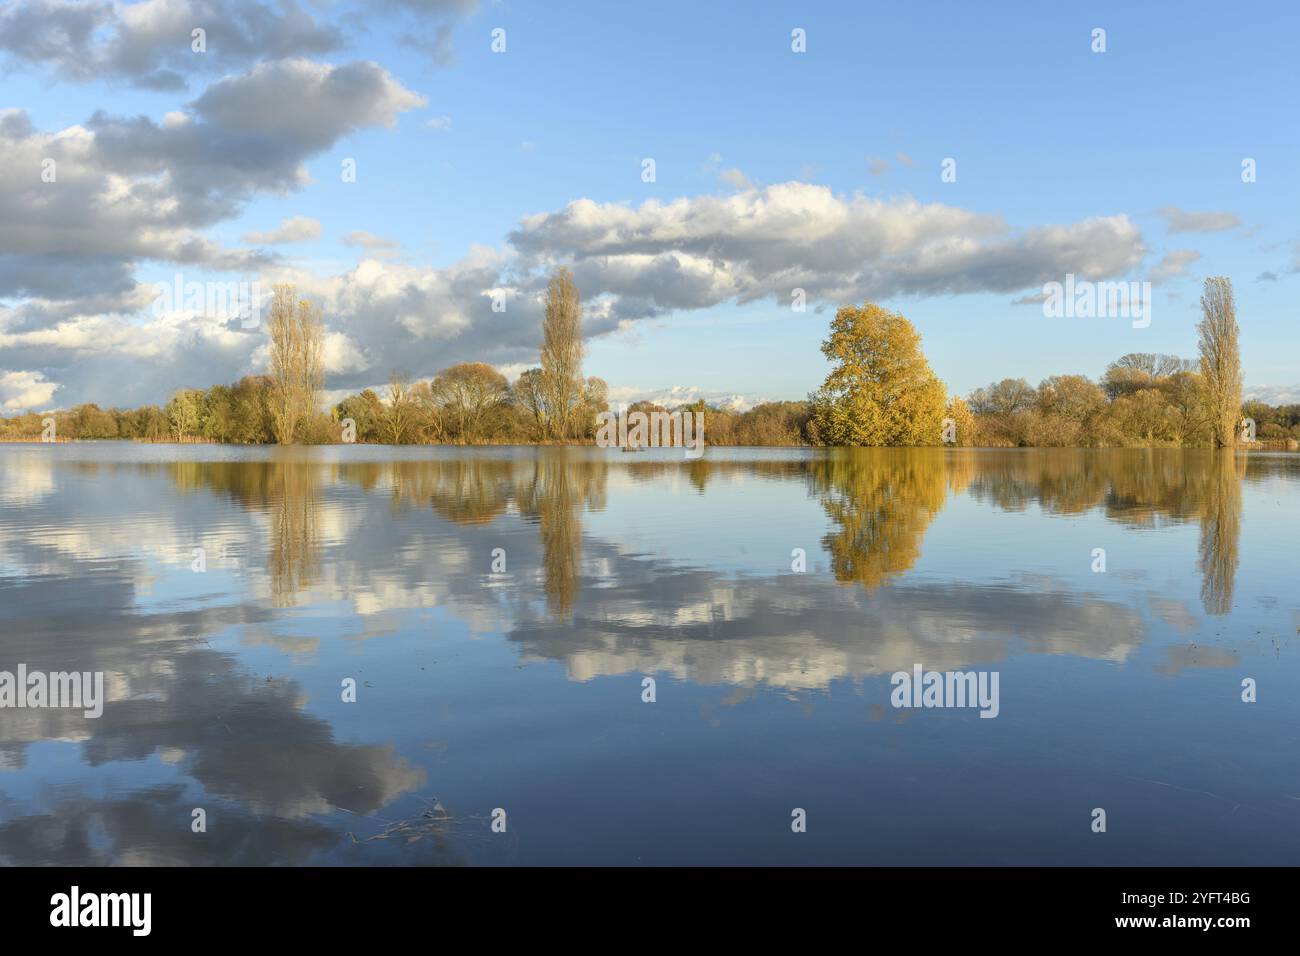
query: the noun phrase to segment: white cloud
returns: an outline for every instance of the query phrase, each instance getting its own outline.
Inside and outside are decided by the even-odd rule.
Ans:
[[[745,411],[754,406],[768,400],[764,397],[747,396],[742,394],[709,390],[696,386],[677,385],[658,389],[649,389],[633,386],[611,386],[607,392],[611,407],[616,408],[619,403],[630,405],[636,402],[647,401],[669,408],[702,400],[710,405],[733,411]]]
[[[1248,400],[1257,400],[1272,405],[1300,404],[1300,384],[1290,385],[1266,385],[1248,386],[1244,389],[1244,398]]]
[[[910,198],[883,200],[860,195],[840,196],[823,186],[790,181],[725,197],[707,196],[631,206],[580,199],[557,212],[525,217],[509,241],[522,255],[540,264],[569,260],[595,291],[615,292],[646,315],[665,308],[700,308],[733,298],[743,302],[768,297],[787,302],[792,288],[804,288],[811,299],[834,302],[912,294],[925,295],[1020,291],[1070,273],[1100,278],[1124,274],[1138,265],[1145,253],[1140,231],[1123,214],[1017,231],[1000,217]]]
[[[0,155],[16,167],[51,171],[50,182],[38,177],[0,177],[0,296],[65,302],[88,296],[130,295],[137,262],[150,259],[249,273],[266,267],[273,259],[258,250],[226,249],[202,235],[201,230],[238,215],[247,201],[260,192],[287,193],[306,182],[305,161],[359,128],[393,125],[399,113],[425,102],[373,63],[360,62],[337,67],[296,60],[270,62],[217,82],[190,105],[185,123],[171,115],[161,126],[144,117],[118,118],[98,112],[85,123],[51,133],[37,131],[23,110],[0,110]]]
[[[7,412],[20,412],[28,410],[43,410],[47,408],[54,394],[59,387],[58,383],[46,380],[42,373],[34,371],[0,371],[0,410]]]
[[[383,260],[390,243],[369,233],[351,233],[345,240],[372,252],[354,268],[332,277],[266,260],[254,275],[264,288],[288,280],[321,304],[332,336],[327,357],[330,389],[365,387],[397,370],[424,377],[459,361],[477,360],[507,367],[536,361],[546,275],[557,263],[571,265],[584,296],[584,333],[588,338],[630,328],[647,317],[769,297],[787,304],[792,287],[804,288],[812,302],[826,304],[896,296],[1040,290],[1043,282],[1070,272],[1102,278],[1135,268],[1145,252],[1139,231],[1122,215],[1017,231],[999,217],[937,203],[838,195],[824,187],[795,182],[737,192],[631,206],[578,199],[558,211],[525,217],[502,249],[476,248],[460,261],[442,269]],[[53,300],[32,299],[0,313],[0,365],[41,371],[67,387],[66,402],[97,400],[117,403],[164,400],[177,380],[202,384],[233,380],[264,365],[264,332],[244,329],[230,316],[131,317],[142,306],[140,290],[128,288],[118,309],[81,309]],[[221,249],[190,244],[189,256],[219,257]],[[504,294],[505,312],[492,311],[492,290]],[[709,392],[710,402],[729,398]]]

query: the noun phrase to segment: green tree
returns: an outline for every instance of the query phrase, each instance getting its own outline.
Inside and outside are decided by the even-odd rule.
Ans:
[[[167,405],[166,412],[169,422],[178,442],[190,435],[197,433],[199,427],[201,402],[203,394],[201,390],[190,390],[182,389],[177,392]]]

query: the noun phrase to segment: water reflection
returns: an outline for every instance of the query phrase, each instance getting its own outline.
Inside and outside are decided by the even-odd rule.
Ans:
[[[854,449],[776,461],[658,459],[622,462],[581,449],[556,449],[529,456],[476,455],[428,460],[323,462],[296,454],[259,462],[180,462],[169,467],[180,488],[205,487],[267,517],[267,572],[274,607],[288,607],[320,583],[322,487],[349,486],[390,501],[396,515],[425,507],[443,518],[459,541],[507,520],[535,530],[534,551],[511,556],[512,575],[497,589],[484,588],[486,534],[474,564],[445,567],[416,599],[381,588],[389,600],[368,604],[370,613],[428,602],[469,603],[498,617],[529,654],[565,660],[576,678],[657,669],[706,683],[763,681],[789,687],[824,686],[836,677],[880,674],[918,657],[953,666],[1000,657],[1012,636],[1031,649],[1119,660],[1141,639],[1141,624],[1132,611],[1060,582],[1027,579],[981,589],[955,582],[910,586],[876,597],[879,588],[906,575],[922,554],[926,532],[951,498],[965,493],[1013,513],[1034,505],[1053,515],[1096,513],[1126,528],[1153,528],[1198,521],[1202,603],[1208,615],[1232,610],[1246,457],[1197,452],[1047,450],[1030,454],[933,449]],[[626,554],[614,541],[584,542],[583,516],[606,509],[611,468],[637,484],[652,485],[683,478],[701,495],[716,481],[739,478],[802,483],[826,514],[828,531],[821,540],[835,582],[859,584],[860,593],[838,594],[824,577],[728,575],[706,568]],[[347,579],[356,585],[420,559],[409,553],[430,543],[393,541],[388,554],[377,541],[350,559]],[[536,570],[548,614],[538,619],[526,593],[530,567]],[[584,550],[597,558],[601,570],[583,590]]]
[[[1202,494],[1200,512],[1200,554],[1199,567],[1203,575],[1201,598],[1207,613],[1217,615],[1227,614],[1232,608],[1235,580],[1239,559],[1242,501],[1241,477],[1244,472],[1245,460],[1219,453],[1208,467],[1207,486]]]
[[[12,863],[450,862],[492,856],[464,832],[485,806],[437,799],[468,784],[442,773],[446,744],[428,740],[455,715],[433,709],[422,682],[459,674],[510,713],[502,661],[485,655],[469,670],[441,650],[450,627],[497,640],[458,653],[508,649],[511,665],[550,664],[570,689],[548,689],[552,708],[596,678],[651,674],[740,692],[806,696],[922,663],[941,670],[1046,656],[1131,665],[1156,629],[1192,636],[1201,625],[1189,604],[1154,581],[1143,604],[1113,581],[1018,557],[1017,544],[941,528],[943,515],[1045,540],[1082,520],[1132,534],[1125,565],[1159,571],[1169,539],[1149,534],[1193,525],[1201,607],[1214,618],[1236,614],[1246,487],[1277,484],[1293,504],[1300,474],[1296,458],[1173,452],[886,450],[713,455],[689,462],[668,454],[619,457],[588,449],[483,452],[273,451],[167,461],[74,447],[0,452],[0,621],[5,633],[2,668],[104,670],[110,698],[98,722],[59,710],[5,711],[0,717],[0,855]],[[1197,644],[1164,644],[1149,670],[1167,680],[1241,662],[1238,648]],[[384,706],[350,711],[335,704],[339,674],[359,674]],[[224,837],[205,843],[189,839],[189,809],[201,804],[221,817]],[[949,539],[982,542],[990,567],[969,568],[946,549]],[[790,540],[820,542],[805,574],[788,568]],[[523,700],[507,727],[561,719]],[[46,746],[76,746],[82,767],[72,770]],[[207,576],[188,568],[194,546],[210,553]],[[508,570],[496,575],[489,564],[495,548],[505,549]],[[495,711],[486,705],[473,716],[499,734]]]
[[[870,589],[911,568],[919,556],[925,532],[944,504],[949,486],[949,466],[954,460],[941,449],[842,449],[811,463],[810,471],[813,487],[835,530],[823,539],[837,580],[854,581]]]
[[[1034,505],[1052,514],[1073,515],[1094,511],[1127,528],[1156,528],[1198,521],[1202,602],[1207,613],[1219,616],[1231,610],[1240,533],[1245,457],[1199,452],[1045,450],[1031,454],[923,449],[849,449],[783,461],[662,459],[624,463],[580,449],[555,449],[524,457],[470,456],[429,460],[322,462],[298,451],[263,461],[183,461],[164,466],[179,489],[207,489],[266,519],[264,550],[273,607],[288,607],[320,583],[323,488],[352,485],[369,495],[387,499],[396,514],[427,507],[465,533],[514,518],[535,530],[537,555],[515,555],[538,566],[548,614],[555,623],[568,623],[583,600],[584,515],[606,509],[610,468],[648,486],[682,476],[701,494],[717,479],[737,477],[801,482],[825,512],[829,531],[820,539],[836,582],[861,585],[860,602],[910,570],[921,555],[927,530],[951,497],[965,493],[1013,513]],[[600,591],[584,598],[605,604],[595,613],[608,621],[630,616],[681,625],[732,620],[749,601],[739,596],[745,581],[673,561],[660,565],[624,554],[609,542],[594,543],[604,568]],[[388,555],[377,542],[351,559],[353,581],[409,560],[408,546],[394,541]],[[781,621],[799,603],[797,578],[781,576],[777,596],[764,599],[755,615]],[[481,581],[485,567],[463,568],[464,585]],[[619,600],[637,607],[622,615],[609,602]],[[826,581],[812,576],[813,588],[824,589]],[[760,588],[777,580],[757,580]]]

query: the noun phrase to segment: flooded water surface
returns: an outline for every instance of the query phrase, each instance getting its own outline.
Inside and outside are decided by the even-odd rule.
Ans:
[[[88,444],[0,446],[0,672],[103,674],[102,715],[54,706],[0,708],[0,860],[9,864],[1294,864],[1300,861],[1300,455],[1174,451],[710,450],[698,461],[670,451],[341,447],[297,450]],[[972,674],[987,706],[928,706],[901,683],[932,672]]]

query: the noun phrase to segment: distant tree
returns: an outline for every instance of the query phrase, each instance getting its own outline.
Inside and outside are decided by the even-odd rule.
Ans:
[[[1160,389],[1164,395],[1168,408],[1171,436],[1178,444],[1193,446],[1211,444],[1213,439],[1204,399],[1204,386],[1200,375],[1193,371],[1182,371],[1174,373],[1161,382]]]
[[[204,393],[200,409],[200,430],[204,436],[219,442],[232,441],[237,431],[237,401],[233,388],[223,385],[215,385]]]
[[[509,393],[508,382],[503,375],[485,363],[468,362],[455,365],[439,373],[429,385],[433,399],[440,407],[452,432],[460,441],[473,442],[482,440],[489,416],[507,401]]]
[[[1185,360],[1176,355],[1157,353],[1129,353],[1114,361],[1108,368],[1129,370],[1141,372],[1152,378],[1162,378],[1179,372],[1195,370],[1195,361]]]
[[[274,288],[269,320],[270,348],[270,376],[273,387],[272,415],[276,437],[281,444],[290,444],[300,437],[307,423],[318,410],[320,392],[323,385],[323,325],[319,309],[310,302],[298,298],[294,286],[281,284]]]
[[[932,445],[940,443],[946,391],[922,354],[920,335],[907,319],[870,302],[860,307],[849,305],[838,310],[821,350],[835,366],[816,395],[813,414],[821,440],[834,445]]]
[[[236,427],[232,440],[246,444],[264,444],[276,441],[276,437],[271,409],[272,399],[272,385],[268,376],[244,376],[234,385],[234,396]]]
[[[759,404],[736,417],[733,430],[735,443],[744,445],[775,446],[797,445],[803,443],[805,431],[809,416],[809,406],[803,402],[768,402]],[[714,432],[719,431],[718,438],[723,438],[723,433],[716,428],[724,416],[731,417],[731,413],[717,409],[704,409],[706,432],[709,443],[716,443]]]
[[[410,440],[414,426],[415,408],[411,399],[409,379],[403,373],[395,372],[390,376],[388,391],[388,400],[383,412],[382,431],[385,441],[391,444],[404,444]]]
[[[356,439],[359,443],[379,441],[381,424],[384,416],[383,403],[372,390],[367,389],[358,394],[347,397],[336,406],[335,416],[339,422],[350,418],[356,426]]]
[[[580,294],[568,269],[560,268],[550,279],[547,292],[541,354],[542,380],[548,414],[548,429],[553,437],[563,439],[571,434],[577,409],[582,397],[582,361],[584,352]]]
[[[1238,341],[1239,331],[1231,282],[1224,276],[1206,278],[1201,302],[1203,318],[1198,327],[1199,334],[1200,368],[1215,446],[1232,448],[1236,443],[1242,403],[1242,376]]]
[[[88,403],[74,407],[67,415],[61,429],[70,437],[85,439],[110,439],[118,437],[117,419],[113,414],[102,410],[97,404]]]
[[[1155,376],[1145,370],[1111,364],[1104,373],[1101,386],[1107,398],[1112,401],[1135,393],[1143,389],[1154,387],[1157,383]]]
[[[203,393],[198,390],[189,390],[183,389],[178,391],[168,403],[166,413],[177,441],[181,441],[186,437],[197,433],[200,421],[200,404]]]
[[[1035,405],[1036,397],[1034,388],[1024,378],[1016,379],[1007,378],[983,388],[977,388],[970,394],[969,403],[972,411],[981,415],[1011,415],[1031,409]]]
[[[967,403],[960,396],[951,396],[948,401],[945,408],[944,417],[951,420],[954,426],[954,444],[958,446],[972,446],[978,444],[978,428],[976,420]]]
[[[604,379],[593,376],[587,378],[583,384],[582,397],[574,430],[576,437],[585,438],[593,438],[597,427],[597,415],[609,409],[608,394],[608,386]]]
[[[544,372],[540,367],[526,369],[519,377],[514,386],[513,393],[516,404],[525,412],[535,428],[537,437],[544,438],[547,433],[547,409]]]
[[[1089,420],[1105,405],[1106,397],[1103,390],[1085,376],[1079,375],[1051,376],[1041,382],[1037,390],[1036,403],[1038,408],[1044,415],[1056,417],[1081,424]]]

